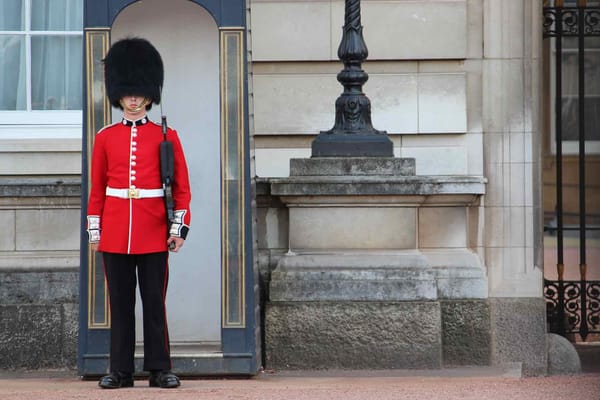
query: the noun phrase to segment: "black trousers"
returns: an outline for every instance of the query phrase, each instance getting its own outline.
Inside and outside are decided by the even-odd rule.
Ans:
[[[134,372],[135,332],[136,274],[142,300],[143,312],[144,364],[143,369],[147,371],[171,369],[170,346],[166,315],[165,301],[168,278],[168,252],[132,255],[126,254],[103,253],[104,267],[108,285],[111,315],[110,356],[110,371]]]

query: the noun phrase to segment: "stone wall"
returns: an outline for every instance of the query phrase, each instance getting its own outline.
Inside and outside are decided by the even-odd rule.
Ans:
[[[35,178],[4,178],[0,179],[0,216],[3,226],[7,227],[0,243],[0,366],[7,369],[74,368],[77,360],[77,347],[79,292],[80,179],[71,177]]]
[[[483,175],[481,155],[482,130],[479,119],[481,102],[482,0],[424,1],[387,0],[383,1],[366,0],[361,2],[363,32],[370,56],[362,67],[370,76],[363,90],[371,100],[373,127],[389,132],[394,145],[394,156],[417,159],[417,174],[434,175]],[[256,150],[256,174],[262,177],[283,177],[288,175],[290,158],[310,157],[310,142],[319,131],[330,129],[334,120],[334,103],[342,88],[335,76],[342,68],[337,56],[344,20],[344,0],[251,0],[251,17],[253,74],[254,129]]]

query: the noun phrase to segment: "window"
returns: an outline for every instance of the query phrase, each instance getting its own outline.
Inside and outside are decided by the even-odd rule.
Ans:
[[[79,0],[1,0],[0,5],[0,125],[11,124],[81,124],[82,96],[82,48],[83,26],[83,2]]]

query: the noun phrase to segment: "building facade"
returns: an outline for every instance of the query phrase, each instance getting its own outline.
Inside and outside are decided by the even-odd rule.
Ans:
[[[6,228],[0,239],[0,368],[75,367],[102,370],[104,357],[87,365],[81,354],[102,353],[109,321],[101,271],[82,238],[81,211],[87,197],[87,164],[95,130],[118,116],[102,96],[100,60],[111,40],[130,35],[146,36],[156,43],[166,61],[164,112],[173,126],[178,127],[190,162],[194,216],[187,254],[174,257],[169,305],[173,312],[174,355],[181,354],[180,369],[189,368],[189,353],[204,361],[202,373],[250,373],[262,366],[361,368],[357,355],[327,366],[298,354],[335,350],[335,346],[311,349],[312,334],[293,327],[310,317],[336,325],[335,314],[350,315],[351,324],[336,327],[348,331],[371,319],[404,334],[377,335],[377,331],[355,331],[356,345],[371,336],[366,352],[380,349],[398,352],[388,364],[365,363],[371,367],[426,367],[520,363],[527,376],[546,373],[546,308],[544,284],[544,267],[544,225],[555,205],[542,190],[557,183],[543,174],[553,156],[552,45],[543,38],[543,5],[541,0],[364,0],[359,3],[369,57],[361,66],[370,76],[363,89],[371,101],[373,126],[388,133],[396,159],[414,160],[411,176],[402,181],[400,172],[359,182],[347,181],[329,195],[330,181],[302,177],[289,160],[311,158],[311,144],[319,132],[330,129],[335,119],[335,100],[343,89],[335,77],[343,66],[337,58],[347,2],[340,0],[256,0],[235,2],[178,0],[169,2],[168,10],[160,1],[128,2],[54,1],[21,0],[3,3],[0,24],[0,220]],[[323,274],[332,268],[358,266],[367,278],[332,278],[332,286],[325,290],[303,275],[298,281],[295,274],[317,266]],[[384,342],[410,343],[410,337],[428,337],[413,349]],[[245,352],[252,353],[243,367],[230,360]],[[592,164],[598,137],[590,137],[588,150]],[[383,268],[393,268],[399,275],[371,275]],[[395,363],[405,350],[413,364]],[[359,301],[366,307],[347,311],[346,304]],[[597,184],[590,182],[590,196],[597,196]],[[243,340],[242,348],[226,347]],[[155,106],[150,117],[161,116]],[[362,175],[345,171],[343,177]],[[203,305],[191,312],[189,304]]]

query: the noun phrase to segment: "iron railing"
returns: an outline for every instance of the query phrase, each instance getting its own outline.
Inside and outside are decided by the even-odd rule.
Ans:
[[[554,2],[546,1],[543,10],[543,38],[554,38],[555,48],[555,97],[556,173],[556,226],[545,227],[545,231],[555,232],[557,239],[557,281],[544,280],[544,293],[547,304],[547,317],[550,331],[564,335],[571,333],[577,333],[585,340],[589,333],[600,333],[600,281],[587,281],[586,232],[597,231],[597,227],[586,225],[586,202],[585,167],[586,163],[585,112],[585,37],[600,36],[600,7],[590,6],[586,0],[569,1],[555,0]],[[575,229],[564,226],[563,191],[563,97],[563,78],[562,74],[563,40],[566,36],[577,38],[578,80],[578,154],[579,223],[576,229],[579,235],[579,263],[580,281],[564,281],[564,233]]]

